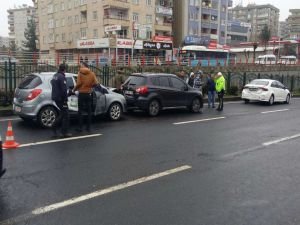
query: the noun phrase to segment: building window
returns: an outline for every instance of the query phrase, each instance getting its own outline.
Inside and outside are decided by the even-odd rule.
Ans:
[[[148,39],[152,39],[152,31],[147,29],[146,39],[147,38]]]
[[[46,44],[46,36],[43,36],[43,44]]]
[[[68,19],[68,25],[72,25],[72,16],[69,16]]]
[[[139,14],[138,13],[133,13],[132,15],[134,16],[132,18],[134,22],[138,22],[139,18]]]
[[[79,5],[79,0],[75,0],[74,3],[74,7],[78,7]]]
[[[72,1],[70,0],[68,2],[68,9],[70,10],[72,7]]]
[[[148,24],[152,24],[152,15],[146,15],[146,23]]]
[[[48,28],[51,28],[49,29],[54,28],[54,23],[53,19],[49,19],[48,22]]]
[[[57,34],[55,36],[55,42],[59,42],[59,38],[60,36],[61,35]]]
[[[63,1],[61,4],[61,11],[64,11],[65,9],[65,5]]]
[[[87,28],[81,28],[80,31],[80,38],[82,39],[86,39],[87,37]]]
[[[59,20],[55,20],[55,27],[58,28],[59,26]]]
[[[82,5],[86,4],[86,0],[80,0],[80,5]]]
[[[151,4],[152,6],[152,0],[146,0],[146,5],[150,6]]]
[[[64,27],[65,25],[65,21],[64,17],[61,21],[61,26]]]
[[[51,4],[49,5],[48,6],[48,13],[53,13],[53,5]]]
[[[80,23],[79,22],[79,16],[77,15],[75,15],[74,22],[76,24]]]
[[[80,22],[82,23],[86,23],[87,21],[87,12],[85,11],[83,12],[81,12],[80,17]]]
[[[50,35],[49,33],[48,40],[49,38],[48,43],[53,43],[54,41],[54,35],[52,32]]]
[[[138,38],[138,30],[133,30],[133,38],[136,39]]]
[[[98,38],[98,29],[94,29],[93,32],[93,38]]]
[[[93,20],[97,20],[98,18],[97,11],[93,11],[93,17],[92,15]]]
[[[69,36],[68,41],[71,42],[73,41],[73,35],[71,31],[69,34]]]
[[[132,0],[132,3],[135,4],[139,4],[139,0]]]
[[[62,33],[62,42],[65,42],[66,41],[65,37],[65,33]]]

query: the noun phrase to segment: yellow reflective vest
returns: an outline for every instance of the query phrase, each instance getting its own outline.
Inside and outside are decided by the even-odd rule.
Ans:
[[[216,86],[216,90],[217,92],[221,92],[223,89],[225,92],[225,80],[224,76],[221,76],[215,79]]]

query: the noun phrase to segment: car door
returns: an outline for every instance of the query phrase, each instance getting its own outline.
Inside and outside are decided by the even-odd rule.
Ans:
[[[187,91],[188,87],[187,87],[186,83],[185,83],[180,79],[176,77],[171,77],[170,80],[171,80],[172,90],[172,105],[175,106],[186,106],[187,104]]]
[[[172,89],[170,83],[169,76],[165,75],[157,77],[159,78],[159,89],[157,89],[157,93],[159,96],[161,100],[163,107],[169,107],[173,106],[172,97]]]
[[[78,96],[77,96],[74,94],[73,94],[68,97],[68,107],[70,111],[73,111],[78,112]],[[66,79],[67,83],[66,83],[68,90],[72,90],[75,86],[76,80],[75,80],[76,78],[72,76],[66,76]]]
[[[106,112],[106,95],[110,94],[109,93],[105,86],[100,85],[96,88],[94,88],[93,95],[93,105],[94,115],[98,115],[103,114]]]
[[[278,86],[277,81],[273,81],[271,84],[271,87],[273,91],[274,95],[274,100],[276,101],[280,101],[280,97],[281,99],[280,95],[280,91]]]
[[[285,87],[281,82],[277,81],[277,85],[279,93],[280,99],[280,101],[285,101],[287,93],[286,94],[286,89]]]

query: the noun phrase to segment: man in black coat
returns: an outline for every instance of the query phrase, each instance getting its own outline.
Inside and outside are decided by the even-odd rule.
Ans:
[[[62,137],[71,137],[72,135],[68,132],[69,126],[69,116],[68,103],[67,105],[68,99],[68,92],[67,83],[65,75],[65,69],[66,69],[64,64],[60,64],[58,72],[53,76],[53,79],[51,80],[52,88],[52,99],[56,104],[59,110],[59,114],[57,119],[53,125],[53,129],[54,137],[59,137],[62,135]],[[58,132],[59,126],[60,124],[61,135]]]

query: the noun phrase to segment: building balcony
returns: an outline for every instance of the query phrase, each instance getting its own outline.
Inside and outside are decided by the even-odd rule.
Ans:
[[[130,21],[128,15],[127,17],[121,16],[105,15],[103,19],[104,26],[105,25],[117,25],[115,24],[127,27],[130,27],[131,26]]]
[[[82,12],[86,12],[87,10],[87,4],[83,4],[85,5],[81,5],[79,8],[81,13]]]
[[[162,23],[155,23],[155,30],[157,30],[167,32],[172,32],[172,23],[166,23],[160,22]]]
[[[130,4],[129,0],[103,0],[103,8],[106,9],[111,8],[124,9],[128,9],[130,8]]]
[[[161,6],[156,6],[156,14],[166,15],[171,16],[173,15],[173,12],[172,8],[165,7]]]

